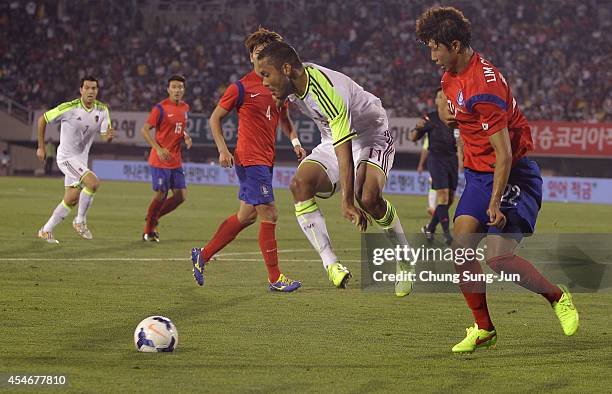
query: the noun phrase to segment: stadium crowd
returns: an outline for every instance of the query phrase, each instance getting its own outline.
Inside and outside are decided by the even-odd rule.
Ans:
[[[20,1],[1,0],[0,5],[0,93],[32,109],[49,107],[77,94],[74,84],[86,73],[100,78],[100,98],[116,110],[149,110],[152,104],[165,96],[165,80],[171,73],[182,73],[187,77],[188,99],[194,112],[210,112],[227,85],[251,69],[242,41],[245,36],[260,25],[277,30],[300,52],[303,59],[343,71],[379,97],[392,116],[417,116],[433,106],[433,93],[439,84],[440,72],[428,57],[428,51],[415,40],[414,21],[424,9],[432,5],[431,1],[386,1],[274,0],[228,1],[224,9],[214,15],[200,15],[195,22],[161,20],[158,13],[142,7],[143,1],[42,0]],[[515,96],[529,119],[547,120],[612,121],[612,43],[610,39],[612,12],[603,0],[536,2],[528,0],[475,0],[456,3],[473,22],[473,47],[491,60],[510,82]]]

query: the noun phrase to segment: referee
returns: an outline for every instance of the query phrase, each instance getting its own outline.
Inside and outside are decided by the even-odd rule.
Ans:
[[[442,89],[437,89],[435,96],[435,102],[437,110],[427,114],[410,133],[410,139],[415,142],[422,138],[427,134],[429,142],[427,165],[432,181],[432,187],[436,192],[436,207],[429,224],[424,226],[421,230],[429,242],[433,240],[436,227],[439,222],[443,228],[445,244],[451,245],[452,239],[449,228],[449,208],[452,204],[458,181],[458,155],[457,142],[454,130],[446,125],[440,118],[440,114],[448,112],[447,101]]]

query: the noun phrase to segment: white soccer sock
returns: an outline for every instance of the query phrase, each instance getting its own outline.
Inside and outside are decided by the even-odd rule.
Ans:
[[[314,198],[311,199],[303,202],[299,202],[295,204],[295,209],[297,220],[302,230],[312,245],[319,254],[325,268],[339,261],[333,250],[329,237],[324,217],[318,207]]]
[[[398,245],[403,246],[405,245],[409,247],[409,244],[405,235],[399,218],[395,209],[391,203],[387,200],[385,200],[387,204],[387,209],[385,215],[380,219],[375,219],[376,223],[380,226],[387,237],[393,245]]]
[[[77,216],[74,222],[81,223],[86,222],[86,214],[89,208],[93,202],[95,192],[86,187],[80,192],[78,211]]]
[[[69,206],[62,200],[55,209],[47,223],[43,227],[43,231],[48,232],[52,232],[55,226],[61,222],[68,215],[72,208]]]

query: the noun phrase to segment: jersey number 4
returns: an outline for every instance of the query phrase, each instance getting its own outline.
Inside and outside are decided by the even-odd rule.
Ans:
[[[268,105],[265,116],[266,116],[268,120],[271,120],[271,109],[270,105]]]

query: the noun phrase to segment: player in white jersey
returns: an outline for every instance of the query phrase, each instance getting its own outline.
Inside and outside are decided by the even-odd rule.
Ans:
[[[263,83],[277,99],[283,100],[287,98],[303,112],[315,121],[321,132],[321,143],[301,163],[291,184],[291,190],[294,198],[297,220],[305,235],[320,255],[329,278],[336,287],[344,287],[351,275],[348,269],[340,264],[332,248],[324,219],[316,203],[315,196],[328,197],[335,191],[338,182],[342,190],[342,215],[365,232],[369,216],[381,227],[394,245],[408,245],[395,208],[381,195],[394,159],[393,139],[388,130],[388,118],[379,98],[366,91],[346,75],[311,63],[302,63],[298,55],[290,45],[282,42],[268,44],[259,54],[256,69],[263,78]],[[401,296],[408,295],[412,289],[412,282],[404,281],[396,284],[396,295]],[[408,266],[402,265],[397,269],[410,270]],[[355,198],[361,209],[354,205]]]
[[[100,184],[99,178],[88,168],[88,159],[89,151],[96,135],[101,134],[106,141],[110,142],[113,134],[108,107],[96,99],[99,90],[98,81],[94,78],[89,76],[82,79],[80,90],[81,97],[72,101],[66,102],[44,113],[38,120],[38,148],[36,152],[37,156],[43,162],[45,158],[45,129],[47,124],[51,122],[61,122],[60,142],[57,152],[57,160],[58,167],[65,175],[65,192],[63,200],[56,207],[47,223],[38,232],[38,237],[50,243],[59,243],[52,234],[53,228],[64,219],[78,202],[79,206],[77,215],[73,222],[73,228],[83,239],[92,239],[92,235],[87,225],[86,214],[93,201],[94,195]]]

